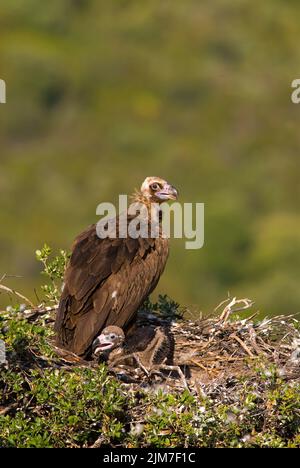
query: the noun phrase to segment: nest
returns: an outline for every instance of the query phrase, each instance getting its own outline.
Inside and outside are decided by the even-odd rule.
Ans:
[[[147,374],[141,369],[121,365],[109,370],[124,382],[130,384],[134,383],[144,387],[164,381],[170,387],[181,387],[186,386],[179,371],[182,371],[189,389],[197,388],[202,385],[221,385],[233,379],[244,377],[255,378],[259,367],[276,369],[279,376],[285,379],[300,379],[300,331],[299,321],[293,316],[277,316],[259,321],[253,320],[257,314],[253,314],[247,318],[243,319],[234,318],[235,313],[251,308],[253,304],[252,300],[232,298],[223,302],[215,309],[215,313],[224,305],[222,312],[213,317],[188,320],[176,315],[177,321],[171,316],[149,313],[145,310],[140,311],[138,321],[140,325],[164,326],[169,328],[173,334],[175,343],[174,358],[174,366],[178,368],[168,372],[162,368],[160,376],[156,370]]]
[[[186,368],[191,380],[197,382],[223,381],[234,376],[252,375],[259,364],[272,364],[276,366],[282,376],[295,378],[300,375],[300,362],[296,356],[300,345],[299,332],[295,326],[298,322],[291,316],[277,316],[257,323],[247,320],[226,321],[215,318],[201,320],[193,322],[189,321],[178,324],[174,324],[172,328],[176,344],[174,360],[177,364]]]

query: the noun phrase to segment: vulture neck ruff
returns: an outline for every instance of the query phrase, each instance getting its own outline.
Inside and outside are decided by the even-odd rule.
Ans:
[[[144,209],[141,212],[140,217],[143,217],[143,213],[146,221],[147,218],[151,223],[152,218],[157,221],[157,219],[160,223],[162,220],[162,212],[160,208],[160,204],[164,202],[164,201],[153,200],[151,196],[147,196],[145,195],[140,191],[136,190],[131,196],[132,204],[139,204],[144,205],[147,209],[147,214]]]

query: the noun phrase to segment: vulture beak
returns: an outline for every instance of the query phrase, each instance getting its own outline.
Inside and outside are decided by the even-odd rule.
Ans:
[[[178,198],[178,193],[177,189],[173,186],[169,184],[165,184],[160,191],[156,192],[155,196],[162,200],[177,200]]]
[[[101,354],[102,352],[112,348],[113,346],[113,344],[109,339],[107,335],[101,334],[93,341],[92,346],[92,353],[95,355]]]

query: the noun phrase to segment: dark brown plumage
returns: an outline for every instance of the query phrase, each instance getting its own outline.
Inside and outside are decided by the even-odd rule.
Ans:
[[[98,356],[107,362],[109,366],[113,367],[120,364],[127,364],[135,367],[137,363],[147,369],[151,369],[162,363],[167,364],[172,364],[174,351],[174,340],[172,335],[166,327],[141,327],[137,329],[125,339],[125,335],[123,331],[120,327],[112,326],[107,326],[94,341],[92,346],[94,356]]]
[[[168,255],[168,239],[162,237],[160,228],[160,237],[114,238],[98,238],[96,230],[96,225],[92,225],[77,237],[74,244],[69,264],[66,270],[64,281],[64,287],[61,297],[55,325],[57,337],[57,346],[65,348],[83,357],[87,357],[90,353],[93,340],[104,328],[110,325],[115,325],[123,328],[126,333],[133,322],[137,310],[156,286],[165,266]],[[140,191],[135,194],[135,200],[146,206],[149,212],[152,202],[160,203],[165,200],[178,198],[176,189],[163,180],[157,177],[148,177],[144,182]],[[134,217],[128,215],[128,224]],[[117,233],[119,228],[119,217],[117,223]],[[150,220],[144,220],[148,224]]]
[[[157,372],[161,375],[161,371],[168,371],[169,374],[175,371],[181,380],[184,387],[188,388],[185,377],[181,369],[178,365],[173,365],[173,361],[175,344],[173,335],[168,327],[152,327],[148,326],[144,327],[136,328],[135,332],[126,337],[123,331],[120,327],[112,326],[108,326],[102,332],[94,341],[92,347],[94,356],[106,361],[110,368],[117,368],[122,365],[141,368],[147,376]]]

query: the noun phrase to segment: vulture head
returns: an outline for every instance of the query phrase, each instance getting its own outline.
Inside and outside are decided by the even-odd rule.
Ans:
[[[111,351],[116,348],[121,347],[123,344],[125,339],[125,335],[123,331],[120,327],[116,326],[107,326],[101,333],[93,342],[92,347],[92,352],[94,356],[98,356]]]
[[[161,203],[165,201],[172,200],[177,200],[178,196],[178,192],[175,187],[171,185],[166,181],[162,178],[152,176],[154,177],[147,177],[144,181],[141,187],[140,192],[144,200],[153,203]]]

